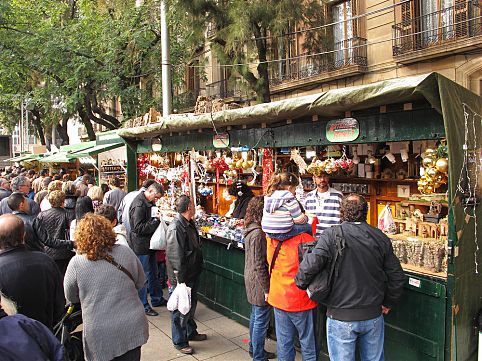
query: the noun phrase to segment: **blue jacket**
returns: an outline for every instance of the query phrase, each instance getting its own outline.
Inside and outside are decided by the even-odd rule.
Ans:
[[[64,361],[64,350],[58,339],[54,336],[48,328],[41,323],[37,321],[20,314],[9,316],[0,308],[0,353],[2,361],[15,361],[20,360],[43,361]]]

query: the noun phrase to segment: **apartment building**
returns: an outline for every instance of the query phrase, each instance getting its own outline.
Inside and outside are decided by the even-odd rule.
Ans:
[[[316,28],[307,28],[300,24],[294,25],[287,37],[269,39],[269,69],[271,101],[279,100],[338,88],[436,71],[453,80],[478,94],[482,94],[482,2],[478,0],[321,0],[326,24]],[[235,102],[242,106],[254,103],[253,92],[249,91],[242,79],[231,68],[221,66],[210,50],[210,38],[215,30],[214,25],[206,28],[206,43],[192,62],[186,69],[185,86],[175,97],[175,105],[181,113],[193,111],[195,100],[200,95],[212,99],[221,98],[226,103]],[[306,43],[312,38],[318,38],[317,45],[307,50]],[[205,64],[203,77],[198,70],[198,64]]]

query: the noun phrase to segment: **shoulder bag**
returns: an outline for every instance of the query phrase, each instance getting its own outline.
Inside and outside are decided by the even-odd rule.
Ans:
[[[307,293],[311,299],[320,303],[325,303],[330,295],[333,283],[336,276],[338,268],[345,246],[345,241],[341,225],[334,226],[336,247],[335,252],[330,263],[325,266],[311,281],[307,289]],[[312,252],[318,242],[316,241],[298,245],[298,252],[299,262],[301,263],[305,255]]]
[[[104,259],[108,262],[113,265],[118,269],[128,276],[134,283],[135,285],[135,281],[131,273],[123,266],[115,261],[113,257],[109,255],[107,255]]]

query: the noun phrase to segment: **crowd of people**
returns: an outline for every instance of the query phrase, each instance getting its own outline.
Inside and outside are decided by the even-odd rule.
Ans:
[[[177,216],[165,229],[166,251],[151,250],[151,239],[163,221],[153,207],[164,194],[163,186],[151,179],[146,180],[140,189],[126,194],[121,188],[119,178],[112,178],[109,185],[97,185],[93,175],[83,174],[74,179],[61,170],[54,174],[44,169],[39,172],[7,168],[0,180],[0,288],[2,304],[13,305],[17,312],[0,308],[0,333],[10,326],[15,337],[0,337],[0,352],[8,352],[10,359],[62,360],[63,349],[51,332],[65,312],[66,304],[80,304],[83,322],[82,333],[85,360],[140,360],[142,345],[147,342],[149,335],[147,316],[154,317],[159,314],[152,307],[164,306],[178,284],[184,283],[191,288],[191,306],[187,315],[175,310],[171,312],[172,345],[184,355],[195,352],[190,342],[207,340],[207,336],[198,332],[194,317],[203,258],[199,233],[196,227],[194,201],[185,194],[175,200]],[[231,214],[245,220],[245,281],[247,300],[252,305],[249,352],[254,361],[263,361],[277,357],[282,361],[293,361],[295,357],[295,339],[299,340],[303,361],[318,360],[319,351],[316,336],[317,303],[306,290],[315,277],[336,258],[337,265],[331,291],[325,302],[327,309],[327,343],[332,361],[354,361],[357,344],[362,361],[383,361],[384,317],[400,298],[405,276],[393,251],[390,241],[382,232],[366,223],[368,204],[362,196],[355,194],[345,196],[330,187],[328,174],[313,176],[316,189],[300,198],[299,175],[295,172],[276,173],[272,178],[266,195],[256,197],[246,184],[235,181],[229,192],[236,197]],[[277,354],[266,351],[264,345],[270,319],[273,312],[277,342]],[[300,259],[300,244],[316,243],[311,253]],[[344,242],[343,254],[337,259],[337,238],[341,232]],[[15,347],[21,337],[31,346],[27,349]],[[164,297],[163,288],[167,286],[168,294]]]

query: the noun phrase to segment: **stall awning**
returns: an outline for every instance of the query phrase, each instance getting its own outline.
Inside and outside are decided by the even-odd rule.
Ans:
[[[41,159],[41,162],[48,163],[66,163],[70,162],[79,157],[80,156],[70,156],[75,153],[91,147],[95,146],[95,141],[87,142],[76,144],[61,146],[59,152],[53,154],[47,153],[44,154],[45,157]]]
[[[112,144],[102,144],[91,147],[81,150],[68,154],[69,159],[70,158],[76,158],[94,156],[100,153],[106,152],[120,147],[124,145],[124,143],[114,143]]]
[[[17,156],[6,160],[6,161],[13,162],[18,162],[32,160],[37,160],[41,158],[43,156],[39,154],[25,154],[23,155]]]
[[[61,151],[60,152],[53,154],[52,154],[41,159],[40,161],[44,163],[67,163],[72,161],[73,159],[67,157],[68,153],[69,152]]]

